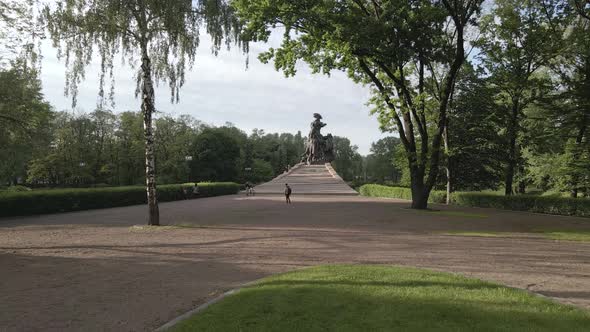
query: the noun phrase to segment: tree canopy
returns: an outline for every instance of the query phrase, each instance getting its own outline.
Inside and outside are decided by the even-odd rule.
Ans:
[[[465,29],[472,25],[483,1],[476,0],[458,1],[416,1],[398,0],[376,1],[352,0],[347,1],[235,0],[234,5],[245,26],[243,35],[246,40],[267,41],[273,28],[280,26],[284,27],[283,41],[280,47],[261,54],[260,58],[263,62],[274,60],[275,67],[289,76],[295,74],[297,61],[302,60],[309,64],[314,72],[328,73],[332,70],[345,70],[354,81],[373,86],[373,97],[371,101],[384,131],[397,132],[406,151],[406,156],[411,175],[413,207],[425,209],[429,193],[437,181],[442,137],[447,118],[447,107],[454,88],[455,80],[465,60]]]
[[[230,6],[224,0],[206,0],[202,1],[184,0],[160,1],[156,0],[63,0],[54,5],[46,5],[44,12],[48,30],[55,46],[66,63],[66,93],[72,97],[72,103],[75,107],[79,83],[84,79],[86,66],[90,64],[97,52],[100,58],[101,67],[99,85],[99,106],[103,106],[107,100],[113,101],[114,91],[113,72],[115,55],[120,55],[124,61],[137,71],[135,78],[137,82],[136,96],[141,95],[141,107],[144,125],[146,182],[149,211],[148,225],[159,225],[159,212],[156,193],[155,147],[152,118],[156,108],[155,104],[154,83],[167,82],[171,92],[171,101],[178,101],[180,88],[185,84],[185,71],[191,68],[195,59],[202,28],[211,36],[213,43],[212,51],[216,54],[223,43],[228,46],[233,42],[239,42],[237,24]],[[105,80],[111,78],[109,94],[105,95]]]

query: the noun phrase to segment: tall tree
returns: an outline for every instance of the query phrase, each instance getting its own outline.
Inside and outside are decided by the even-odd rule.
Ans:
[[[156,164],[160,181],[163,183],[180,183],[188,181],[189,177],[189,165],[187,157],[191,155],[190,147],[198,133],[203,129],[202,124],[198,121],[187,115],[178,118],[174,118],[170,116],[159,117],[155,122],[155,137],[158,143],[156,146]]]
[[[213,41],[213,52],[216,53],[224,42],[227,46],[235,40],[232,34],[236,27],[231,10],[224,0],[195,1],[191,0],[61,0],[55,5],[45,6],[44,15],[54,45],[66,59],[67,70],[66,77],[66,92],[72,96],[72,103],[76,104],[77,88],[85,74],[84,69],[92,60],[97,50],[101,60],[101,71],[99,93],[101,100],[106,99],[104,90],[106,75],[113,79],[113,62],[115,55],[120,54],[132,67],[137,69],[137,83],[136,96],[140,95],[144,127],[145,145],[145,165],[147,198],[149,209],[148,225],[159,225],[159,214],[156,191],[155,153],[152,120],[155,109],[154,82],[166,81],[171,89],[171,101],[178,101],[180,88],[185,82],[185,71],[193,65],[199,43],[200,30],[203,26]],[[114,87],[112,83],[108,97],[113,101]]]
[[[350,181],[361,175],[362,167],[362,158],[358,152],[358,148],[356,145],[352,145],[348,138],[337,136],[333,136],[334,152],[334,159],[333,164],[334,168],[343,179],[347,181]]]
[[[235,138],[229,135],[227,131],[222,128],[207,128],[197,136],[191,148],[193,155],[193,159],[191,163],[191,180],[198,181],[233,181],[237,178],[238,168],[238,163],[240,156],[240,149],[239,144]]]
[[[450,144],[448,157],[451,162],[447,165],[453,175],[449,190],[473,190],[496,189],[502,182],[505,157],[505,138],[498,133],[503,131],[506,115],[494,103],[495,89],[489,83],[489,79],[476,70],[470,65],[466,64],[457,81],[452,107],[449,112],[449,123],[451,128],[448,132]]]
[[[575,137],[571,167],[573,170],[571,177],[571,197],[577,197],[580,189],[585,189],[585,195],[590,197],[590,0],[586,0],[585,4],[579,0],[576,3],[579,15],[585,20],[575,20],[573,29],[566,44],[571,46],[573,53],[565,52],[566,56],[570,54],[569,61],[570,65],[573,69],[564,81],[567,82],[576,103],[575,112],[577,116],[577,130]],[[585,182],[585,186],[580,185],[583,180]],[[587,158],[581,158],[584,154]]]
[[[562,154],[563,163],[554,176],[562,175],[566,179],[558,182],[565,185],[564,189],[569,191],[572,197],[577,197],[579,191],[586,191],[587,184],[590,180],[590,166],[586,157],[590,151],[589,144],[590,106],[590,18],[585,17],[580,5],[560,28],[563,32],[564,40],[563,47],[557,57],[550,62],[550,68],[557,77],[558,82],[553,92],[544,98],[542,107],[539,113],[529,126],[538,132],[545,129],[541,137],[549,137],[554,141],[533,144],[531,152]],[[556,119],[550,123],[541,123],[543,117]],[[590,10],[590,2],[586,9]],[[555,142],[560,143],[557,147]]]
[[[49,125],[52,117],[51,106],[45,101],[41,92],[41,85],[36,69],[27,68],[25,60],[13,61],[11,69],[0,69],[0,184],[19,184],[25,181],[28,162],[37,155],[42,153],[48,146],[50,134]]]
[[[483,0],[333,0],[323,1],[303,0],[233,0],[239,15],[246,23],[245,37],[252,40],[267,41],[274,26],[285,26],[285,31],[281,47],[262,54],[260,58],[264,61],[274,59],[275,67],[284,71],[285,75],[295,75],[297,60],[305,60],[315,72],[329,73],[333,69],[345,70],[354,80],[374,87],[373,103],[384,131],[398,131],[404,147],[411,176],[412,208],[426,209],[429,195],[437,179],[441,153],[440,148],[447,115],[448,103],[454,87],[454,81],[465,59],[465,31],[472,24]]]
[[[399,171],[394,163],[396,147],[400,144],[400,138],[389,136],[372,143],[370,151],[372,153],[367,156],[367,162],[366,169],[368,177],[372,181],[376,181],[379,183],[386,183],[387,180],[391,183],[398,183],[401,177],[401,172]]]
[[[519,141],[523,111],[541,95],[540,91],[546,89],[548,84],[547,77],[538,73],[557,54],[562,41],[560,30],[554,28],[553,19],[559,14],[554,6],[545,6],[537,0],[496,0],[491,12],[482,19],[481,30],[481,37],[476,44],[482,49],[480,58],[483,65],[491,76],[493,84],[498,88],[497,101],[500,107],[504,107],[508,116],[506,127],[508,146],[508,158],[505,171],[505,194],[511,196],[514,192],[514,178],[519,168],[523,171]],[[519,186],[519,191],[524,193],[524,181]]]

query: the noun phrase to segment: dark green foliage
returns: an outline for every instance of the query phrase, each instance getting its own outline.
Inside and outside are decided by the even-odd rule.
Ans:
[[[25,186],[17,185],[13,185],[15,186],[10,186],[4,189],[7,191],[12,192],[26,192],[31,190],[31,189]]]
[[[491,208],[550,214],[590,217],[590,199],[544,196],[517,195],[511,196],[503,196],[491,193],[475,192],[456,192],[451,195],[451,203],[459,206]],[[400,199],[411,200],[411,190],[408,188],[383,186],[383,185],[368,184],[362,186],[359,191],[361,195],[371,197],[399,198]],[[445,191],[433,191],[428,202],[435,203],[445,203],[446,195]]]
[[[400,169],[403,167],[407,168],[405,160],[397,161],[395,157],[397,148],[402,146],[400,140],[398,137],[389,136],[372,143],[370,153],[366,158],[366,167],[367,181],[371,181],[373,183],[385,183],[389,181],[397,183],[401,180],[402,173]]]
[[[305,139],[299,131],[295,135],[287,133],[266,133],[260,129],[254,129],[250,135],[242,149],[243,163],[243,171],[246,167],[251,169],[243,172],[241,177],[244,181],[257,182],[271,179],[273,177],[282,173],[288,168],[300,162],[301,156],[304,152],[305,148]],[[273,174],[269,178],[268,165]]]
[[[236,139],[226,133],[221,129],[207,128],[196,139],[193,144],[192,151],[194,159],[191,164],[191,180],[206,181],[228,181],[236,178],[238,173],[238,162],[240,155],[240,148]]]
[[[143,204],[147,202],[144,186],[128,186],[123,187],[76,189],[62,189],[21,192],[0,192],[0,216],[32,215],[114,207]],[[198,183],[199,195],[192,194],[193,183],[182,184],[164,185],[158,186],[158,200],[162,202],[204,197],[208,197],[235,194],[239,192],[239,185],[235,183]]]
[[[40,187],[94,187],[98,184],[113,186],[129,186],[144,184],[145,147],[141,112],[120,112],[98,109],[90,113],[52,112],[52,120],[47,126],[47,138],[38,146],[41,151],[32,156],[29,150],[22,151],[29,162],[21,166],[23,175],[17,183]],[[156,172],[160,184],[170,184],[191,181],[226,181],[259,183],[272,179],[300,161],[305,139],[300,132],[294,135],[289,133],[265,133],[261,130],[255,130],[250,136],[230,123],[220,127],[210,127],[189,115],[172,116],[162,113],[155,121],[154,136],[158,142],[155,146]],[[2,177],[3,162],[0,157],[0,184],[10,183],[12,176]],[[4,151],[0,143],[0,155]],[[13,166],[15,159],[8,160]],[[10,171],[17,171],[11,166]]]
[[[271,163],[261,159],[254,159],[251,166],[249,171],[245,171],[245,176],[249,182],[255,183],[259,183],[267,181],[272,179],[274,174],[273,169]]]
[[[407,200],[412,200],[412,193],[410,188],[397,187],[393,187],[373,184],[367,184],[360,187],[359,191],[362,196],[375,197],[395,198]],[[429,203],[445,203],[446,197],[446,193],[443,191],[432,191],[429,197]]]
[[[355,145],[351,145],[350,140],[344,137],[335,136],[333,137],[335,158],[332,165],[339,175],[346,181],[351,181],[361,176],[363,168],[363,161],[361,156],[358,152],[358,147]]]
[[[206,183],[198,183],[199,197],[209,197],[227,195],[237,194],[240,189],[240,185],[236,183],[230,182],[213,182],[209,183],[205,182]]]
[[[488,80],[480,77],[482,73],[476,71],[469,65],[465,65],[457,84],[456,90],[452,106],[449,112],[448,137],[449,141],[449,148],[447,164],[451,167],[452,191],[459,190],[472,191],[487,189],[496,189],[502,181],[505,166],[507,141],[500,135],[505,119],[504,114],[495,106],[493,97],[494,89],[490,87]],[[446,181],[446,176],[440,180]],[[447,184],[442,182],[443,187]]]
[[[0,69],[0,184],[5,185],[21,183],[26,176],[27,163],[35,156],[42,155],[48,146],[50,141],[49,124],[53,115],[50,105],[43,99],[41,84],[36,71],[27,67],[25,62],[16,61],[10,69]]]

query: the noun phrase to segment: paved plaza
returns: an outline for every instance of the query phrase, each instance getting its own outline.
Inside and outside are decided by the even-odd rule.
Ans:
[[[566,302],[590,308],[590,243],[560,242],[524,233],[543,228],[590,229],[588,219],[481,209],[463,209],[434,205],[435,212],[408,210],[408,202],[350,196],[293,196],[293,205],[285,205],[281,196],[264,196],[248,197],[237,195],[166,203],[161,204],[162,223],[178,227],[151,228],[140,226],[146,218],[146,206],[137,206],[0,220],[0,264],[2,271],[0,282],[0,324],[4,331],[148,331],[189,310],[227,290],[268,275],[313,265],[336,263],[391,264],[422,267],[459,273],[533,291]],[[445,232],[466,230],[515,232],[514,237],[504,238],[461,237],[441,234]]]

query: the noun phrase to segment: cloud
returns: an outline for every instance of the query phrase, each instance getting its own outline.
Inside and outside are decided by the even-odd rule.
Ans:
[[[348,137],[352,143],[358,145],[361,154],[367,154],[372,142],[386,135],[379,132],[377,120],[369,115],[369,109],[365,104],[369,96],[368,88],[355,84],[340,72],[334,72],[330,77],[312,73],[306,65],[300,64],[297,76],[286,79],[283,74],[275,71],[273,64],[261,64],[255,56],[270,46],[278,46],[281,38],[273,37],[268,45],[258,43],[251,45],[250,66],[246,71],[246,56],[237,49],[224,50],[216,57],[210,53],[211,43],[203,37],[193,69],[186,73],[186,83],[181,91],[179,104],[171,104],[168,86],[162,83],[156,90],[156,104],[157,110],[174,115],[189,114],[200,120],[210,124],[219,125],[230,122],[249,133],[254,128],[263,129],[267,132],[307,132],[314,112],[321,113],[328,125],[324,131],[340,136]],[[46,42],[43,46],[43,68],[42,73],[43,89],[46,99],[59,110],[71,109],[71,100],[63,95],[65,80],[65,65],[56,58],[56,51]],[[116,62],[115,79],[115,102],[117,111],[139,110],[140,104],[134,95],[135,87],[134,74],[131,69]],[[97,59],[87,68],[86,79],[79,87],[78,108],[87,111],[93,110],[97,103],[99,71],[100,67]]]

